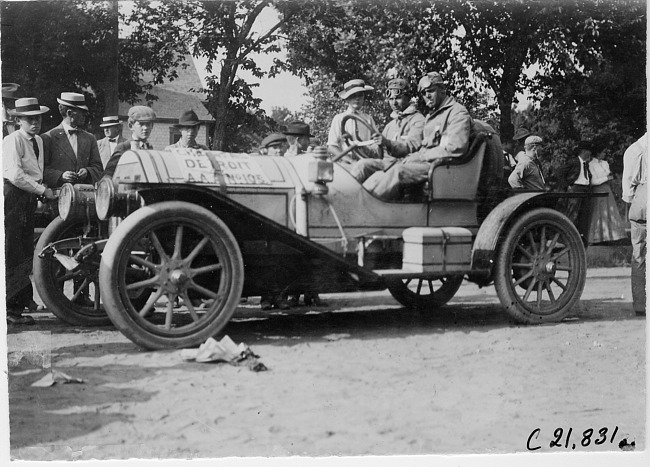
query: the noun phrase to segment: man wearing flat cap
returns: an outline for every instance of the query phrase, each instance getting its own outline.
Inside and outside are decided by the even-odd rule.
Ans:
[[[387,170],[399,159],[421,148],[425,118],[417,109],[416,105],[411,100],[412,94],[409,90],[408,82],[400,78],[389,81],[386,93],[386,97],[392,111],[391,116],[392,120],[387,124],[380,136],[376,137],[377,143],[384,148],[384,159],[364,159],[357,161],[350,172],[361,184],[375,172]]]
[[[446,86],[440,74],[436,72],[430,72],[420,79],[418,88],[429,110],[424,123],[422,145],[420,149],[401,160],[385,172],[377,172],[364,183],[364,187],[380,198],[389,200],[400,199],[404,188],[420,185],[426,182],[431,164],[435,159],[447,157],[461,157],[468,150],[471,130],[471,118],[469,112],[451,96],[447,95]]]
[[[286,137],[289,147],[284,156],[290,157],[299,155],[305,152],[309,146],[311,137],[313,136],[310,132],[310,126],[302,121],[293,121],[287,125],[287,129],[283,132]]]
[[[284,156],[288,148],[288,143],[287,136],[281,133],[272,133],[263,139],[260,145],[260,152],[266,155],[273,156]]]
[[[16,123],[13,117],[9,112],[10,110],[14,109],[14,102],[16,98],[16,92],[20,86],[15,83],[2,83],[2,112],[3,138],[17,130],[19,126]]]
[[[88,108],[83,94],[71,92],[65,92],[57,99],[59,112],[63,119],[60,125],[42,135],[44,146],[44,181],[49,187],[56,188],[61,187],[64,183],[81,184],[93,184],[99,180],[103,167],[96,139],[94,135],[85,131],[81,127],[85,124],[88,113]]]
[[[118,163],[123,153],[129,150],[153,149],[152,145],[147,141],[153,129],[156,116],[153,110],[146,106],[134,106],[129,109],[127,123],[129,128],[132,132],[130,139],[117,145],[106,166],[103,175],[111,177],[113,176]]]
[[[179,129],[181,136],[179,140],[174,144],[170,145],[165,148],[166,151],[178,148],[184,148],[208,150],[207,146],[197,143],[196,139],[201,123],[196,113],[191,110],[186,110],[180,115],[178,123],[173,125],[174,127]]]
[[[533,191],[546,191],[546,185],[539,158],[541,151],[543,141],[541,137],[533,135],[526,138],[524,145],[525,153],[518,158],[517,164],[508,179],[510,186],[514,189]]]
[[[102,124],[98,125],[104,130],[105,137],[99,140],[98,141],[98,146],[103,167],[105,167],[117,145],[127,140],[121,136],[122,124],[119,120],[118,116],[107,116],[103,118]]]
[[[372,116],[362,111],[365,104],[365,98],[367,93],[374,90],[374,87],[368,85],[361,79],[354,79],[344,83],[344,89],[339,94],[340,98],[346,101],[347,105],[347,109],[343,112],[335,115],[332,120],[328,137],[327,144],[329,153],[335,156],[340,156],[345,150],[341,125],[343,119],[346,115],[353,114],[367,123],[367,125],[361,124],[352,119],[347,120],[345,126],[345,132],[356,137],[360,141],[365,141],[373,139],[379,132]],[[365,147],[358,147],[357,150],[363,152],[367,157],[381,159],[380,148],[378,144]],[[342,160],[349,163],[355,162],[359,158],[351,153],[348,153]]]

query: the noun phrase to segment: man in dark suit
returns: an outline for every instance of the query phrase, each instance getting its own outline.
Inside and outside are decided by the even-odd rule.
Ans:
[[[63,119],[60,125],[42,135],[44,146],[44,173],[43,182],[48,186],[54,188],[61,187],[64,183],[81,184],[93,184],[99,180],[103,169],[96,138],[91,134],[80,128],[86,121],[88,110],[84,94],[65,92],[57,100],[59,104],[59,111]]]
[[[579,142],[578,147],[578,156],[570,158],[568,162],[560,168],[557,175],[559,183],[567,192],[578,193],[587,193],[591,192],[591,174],[589,170],[589,163],[592,157],[594,150],[593,142],[584,140]],[[566,202],[566,206],[565,213],[576,226],[581,233],[581,235],[585,235],[589,220],[589,209],[582,209],[583,205],[587,207],[589,203],[583,203],[584,199],[576,198],[569,198]]]
[[[114,151],[117,145],[126,141],[126,139],[121,135],[122,125],[117,116],[108,116],[103,118],[103,122],[99,126],[104,129],[105,138],[98,140],[98,147],[103,166],[105,167],[107,163]]]
[[[154,112],[151,108],[144,106],[134,106],[129,109],[127,125],[132,132],[130,139],[117,145],[106,166],[103,175],[113,177],[119,161],[123,153],[131,149],[137,150],[140,149],[153,149],[152,145],[147,141],[153,129],[156,116]]]

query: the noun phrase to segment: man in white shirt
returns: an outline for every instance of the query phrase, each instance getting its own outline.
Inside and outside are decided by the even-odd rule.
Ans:
[[[622,197],[625,202],[630,204],[628,215],[631,227],[632,256],[631,279],[633,306],[635,313],[639,316],[645,316],[646,300],[646,276],[645,272],[647,244],[647,215],[646,211],[647,205],[647,133],[628,148],[624,154],[624,164],[622,184]]]
[[[7,325],[34,324],[33,317],[21,315],[33,302],[33,290],[29,275],[32,270],[32,262],[34,251],[33,235],[34,231],[34,215],[39,195],[48,199],[54,199],[55,195],[43,182],[43,140],[38,136],[41,126],[42,114],[49,112],[49,107],[40,106],[36,98],[16,99],[15,109],[10,114],[16,117],[21,128],[4,138],[2,147],[3,157],[5,241],[6,294]]]
[[[117,116],[107,116],[103,118],[102,124],[98,125],[103,129],[105,136],[97,142],[101,160],[104,168],[115,150],[117,144],[127,141],[122,136],[122,125]]]
[[[353,136],[359,141],[367,141],[381,135],[380,134],[372,116],[362,111],[365,104],[365,97],[367,93],[375,89],[371,86],[366,85],[364,81],[360,79],[354,79],[345,83],[343,91],[339,93],[340,98],[346,101],[347,105],[347,109],[343,112],[335,115],[332,120],[328,137],[327,144],[329,153],[338,158],[343,153],[347,146],[343,140],[343,134],[341,126],[344,117],[348,115],[352,114],[366,122],[366,124],[360,124],[353,119],[348,119],[345,124],[345,132]],[[367,147],[359,147],[355,150],[363,152],[366,157],[380,159],[381,155],[379,144],[374,144]],[[347,153],[342,160],[346,162],[354,162],[360,158],[351,153]]]

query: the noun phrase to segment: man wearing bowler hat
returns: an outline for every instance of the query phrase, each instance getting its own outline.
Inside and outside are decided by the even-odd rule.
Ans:
[[[19,126],[17,125],[9,111],[14,108],[14,102],[16,98],[16,93],[19,87],[19,85],[15,83],[2,83],[2,112],[3,138],[17,130]]]
[[[42,136],[44,145],[44,181],[49,187],[56,188],[61,187],[64,183],[81,184],[93,184],[99,180],[103,167],[97,143],[96,137],[80,128],[86,123],[88,108],[83,94],[71,92],[65,92],[57,99],[59,112],[63,119],[60,125],[47,132]]]
[[[191,110],[186,110],[180,115],[178,123],[173,125],[174,127],[179,129],[181,136],[179,140],[174,144],[166,146],[165,151],[178,148],[184,148],[208,150],[207,146],[197,143],[196,138],[201,124],[196,113]]]
[[[42,115],[48,112],[49,108],[39,105],[37,98],[25,98],[16,100],[15,109],[11,110],[11,115],[15,116],[21,128],[3,139],[2,147],[3,159],[5,242],[6,298],[7,324],[12,325],[34,324],[33,318],[22,315],[25,310],[31,308],[33,301],[33,290],[29,276],[32,270],[32,262],[34,251],[34,217],[38,196],[53,200],[56,196],[43,181],[43,141],[38,134],[41,127]]]
[[[385,172],[377,172],[364,183],[364,187],[380,198],[390,200],[400,199],[403,188],[420,185],[426,182],[431,164],[436,159],[448,157],[460,157],[465,154],[469,146],[471,127],[471,117],[466,108],[455,100],[452,96],[447,95],[446,86],[440,74],[436,72],[430,72],[420,79],[418,88],[429,110],[424,123],[422,146],[419,150],[402,159]]]
[[[135,150],[146,149],[153,149],[152,145],[147,141],[153,129],[156,116],[154,111],[150,108],[146,106],[134,106],[129,109],[127,124],[132,133],[130,139],[117,145],[106,166],[103,175],[111,177],[113,176],[118,163],[123,153],[131,149]]]
[[[121,136],[122,125],[117,116],[104,116],[102,122],[99,126],[104,130],[105,137],[97,141],[103,167],[105,167],[117,145],[127,140]]]
[[[366,94],[374,90],[374,87],[368,85],[361,79],[354,79],[344,83],[344,89],[339,94],[340,98],[347,102],[347,107],[345,111],[334,116],[331,124],[327,142],[328,151],[336,157],[341,155],[345,150],[341,125],[344,118],[348,115],[353,114],[365,122],[367,124],[362,124],[353,119],[348,119],[345,124],[345,132],[355,137],[357,141],[368,141],[380,134],[372,116],[362,111],[365,103]],[[372,144],[374,145],[363,147],[358,147],[357,150],[363,153],[366,157],[380,159],[381,155],[379,144]],[[359,159],[358,156],[348,153],[343,157],[343,161],[351,163]]]
[[[286,135],[289,147],[285,154],[286,157],[296,156],[305,152],[309,146],[311,137],[314,137],[310,133],[310,126],[302,121],[295,121],[288,124],[285,132],[284,130],[284,135]]]
[[[412,94],[409,90],[408,82],[400,78],[389,80],[386,97],[392,111],[391,116],[392,120],[385,127],[381,135],[376,137],[376,141],[384,148],[384,159],[364,159],[357,161],[350,172],[361,184],[377,171],[385,171],[401,158],[416,151],[421,147],[423,130],[425,118],[417,109],[415,103],[411,102]]]

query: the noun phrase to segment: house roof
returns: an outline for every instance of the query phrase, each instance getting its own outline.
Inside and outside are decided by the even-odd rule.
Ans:
[[[158,121],[167,120],[173,120],[177,121],[181,113],[186,110],[193,110],[197,115],[200,121],[205,122],[214,120],[201,100],[198,93],[171,91],[155,85],[149,93],[155,95],[159,98],[152,102],[150,106],[155,112]],[[120,102],[119,107],[119,116],[122,118],[128,118],[128,109],[132,106],[125,102]],[[146,105],[143,95],[139,95],[139,102],[134,105]]]
[[[185,63],[187,67],[180,67],[176,70],[178,75],[176,79],[154,86],[149,93],[159,97],[149,106],[154,110],[158,121],[177,121],[182,111],[192,110],[196,113],[200,121],[206,122],[214,120],[202,101],[204,94],[196,91],[204,88],[191,55],[187,57]],[[128,109],[132,106],[125,102],[120,102],[118,111],[121,118],[127,118]],[[147,105],[144,99],[144,94],[140,94],[136,105]],[[142,80],[146,82],[151,81],[152,77],[151,73],[145,73]]]

